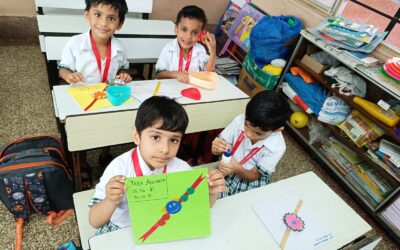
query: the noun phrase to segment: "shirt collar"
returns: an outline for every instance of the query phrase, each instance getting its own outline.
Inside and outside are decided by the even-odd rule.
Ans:
[[[156,169],[152,171],[142,157],[140,151],[139,146],[136,147],[136,148],[139,161],[140,167],[142,171],[144,177],[145,176],[152,175],[162,173],[164,168]]]
[[[80,50],[83,51],[91,51],[92,49],[90,38],[90,29],[84,33],[85,38],[84,36],[83,42],[80,45]],[[121,45],[119,41],[113,35],[111,38],[111,55],[112,57],[116,55],[118,52],[119,51],[124,51],[124,49]]]
[[[255,148],[263,146],[267,148],[269,151],[274,152],[277,147],[277,141],[276,139],[277,133],[281,133],[279,132],[274,132],[271,134],[266,138],[258,141],[254,144],[251,144],[251,141],[246,136],[245,139],[242,143],[246,143],[246,148]],[[238,127],[239,133],[244,132],[244,127],[245,117],[243,114],[242,119],[242,123],[241,121]]]

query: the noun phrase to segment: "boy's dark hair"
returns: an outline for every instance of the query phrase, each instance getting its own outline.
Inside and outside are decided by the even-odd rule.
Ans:
[[[162,96],[152,96],[144,101],[139,107],[136,117],[135,121],[135,125],[136,129],[139,134],[145,129],[152,126],[159,121],[162,120],[163,124],[158,129],[174,132],[181,132],[183,136],[188,125],[189,120],[186,112],[184,108],[178,103],[174,100],[168,97]]]
[[[128,8],[125,0],[85,0],[86,4],[86,6],[85,11],[89,11],[91,7],[97,6],[100,5],[109,5],[118,12],[118,16],[120,23],[124,23],[126,13],[128,12]]]
[[[176,25],[177,27],[182,18],[196,19],[201,22],[202,22],[202,29],[204,29],[207,22],[207,19],[205,13],[203,9],[197,6],[193,5],[189,5],[182,8],[178,13],[176,21]]]
[[[253,127],[258,127],[265,132],[278,129],[284,125],[286,120],[289,118],[290,110],[288,103],[281,94],[273,91],[266,90],[261,92],[252,97],[246,107],[245,119],[251,123]]]

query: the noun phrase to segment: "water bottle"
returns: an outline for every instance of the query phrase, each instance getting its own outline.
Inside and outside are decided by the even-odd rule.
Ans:
[[[231,151],[228,149],[222,156],[222,157],[221,161],[225,163],[230,163],[231,161]]]

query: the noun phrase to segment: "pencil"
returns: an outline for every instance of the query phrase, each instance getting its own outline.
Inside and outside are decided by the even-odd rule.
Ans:
[[[154,91],[152,95],[152,96],[156,96],[160,88],[161,82],[162,81],[158,81]]]

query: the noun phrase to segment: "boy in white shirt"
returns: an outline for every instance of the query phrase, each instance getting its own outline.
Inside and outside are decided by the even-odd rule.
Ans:
[[[131,225],[125,192],[126,188],[124,182],[127,177],[131,177],[175,172],[179,171],[190,170],[191,168],[187,163],[177,158],[176,156],[180,143],[188,124],[188,117],[183,107],[175,101],[167,97],[161,96],[153,96],[142,103],[139,108],[136,116],[135,127],[132,132],[133,140],[137,147],[121,155],[112,161],[105,171],[99,182],[96,186],[96,191],[90,203],[89,222],[93,227],[98,228],[96,235],[108,232]],[[221,172],[215,169],[208,172],[208,181],[210,193],[210,206],[214,204],[220,192],[226,192],[225,181]]]
[[[214,71],[216,54],[216,45],[215,36],[207,32],[203,31],[206,25],[207,19],[203,9],[193,5],[184,7],[180,10],[177,16],[175,30],[177,38],[165,45],[156,64],[157,79],[173,78],[177,78],[180,82],[189,83],[188,72],[191,71]],[[198,43],[199,40],[207,46],[210,55],[208,55],[204,47]]]
[[[133,78],[123,70],[129,68],[129,64],[126,58],[125,51],[121,42],[112,35],[123,26],[125,15],[128,10],[125,0],[86,0],[85,17],[90,25],[90,30],[82,34],[73,36],[67,44],[62,53],[61,61],[58,66],[59,70],[59,76],[69,84],[74,84],[79,82],[94,83],[99,83],[104,82],[108,79],[117,78],[129,83]]]
[[[284,129],[284,125],[289,116],[290,110],[288,104],[280,94],[276,92],[266,90],[257,94],[251,99],[247,105],[245,114],[239,115],[221,132],[220,136],[214,139],[211,150],[214,155],[220,155],[230,149],[232,155],[231,162],[227,163],[220,161],[218,168],[225,176],[228,192],[220,194],[220,198],[226,197],[237,193],[259,187],[270,183],[270,176],[275,170],[276,166],[286,150],[285,142],[281,131]]]

